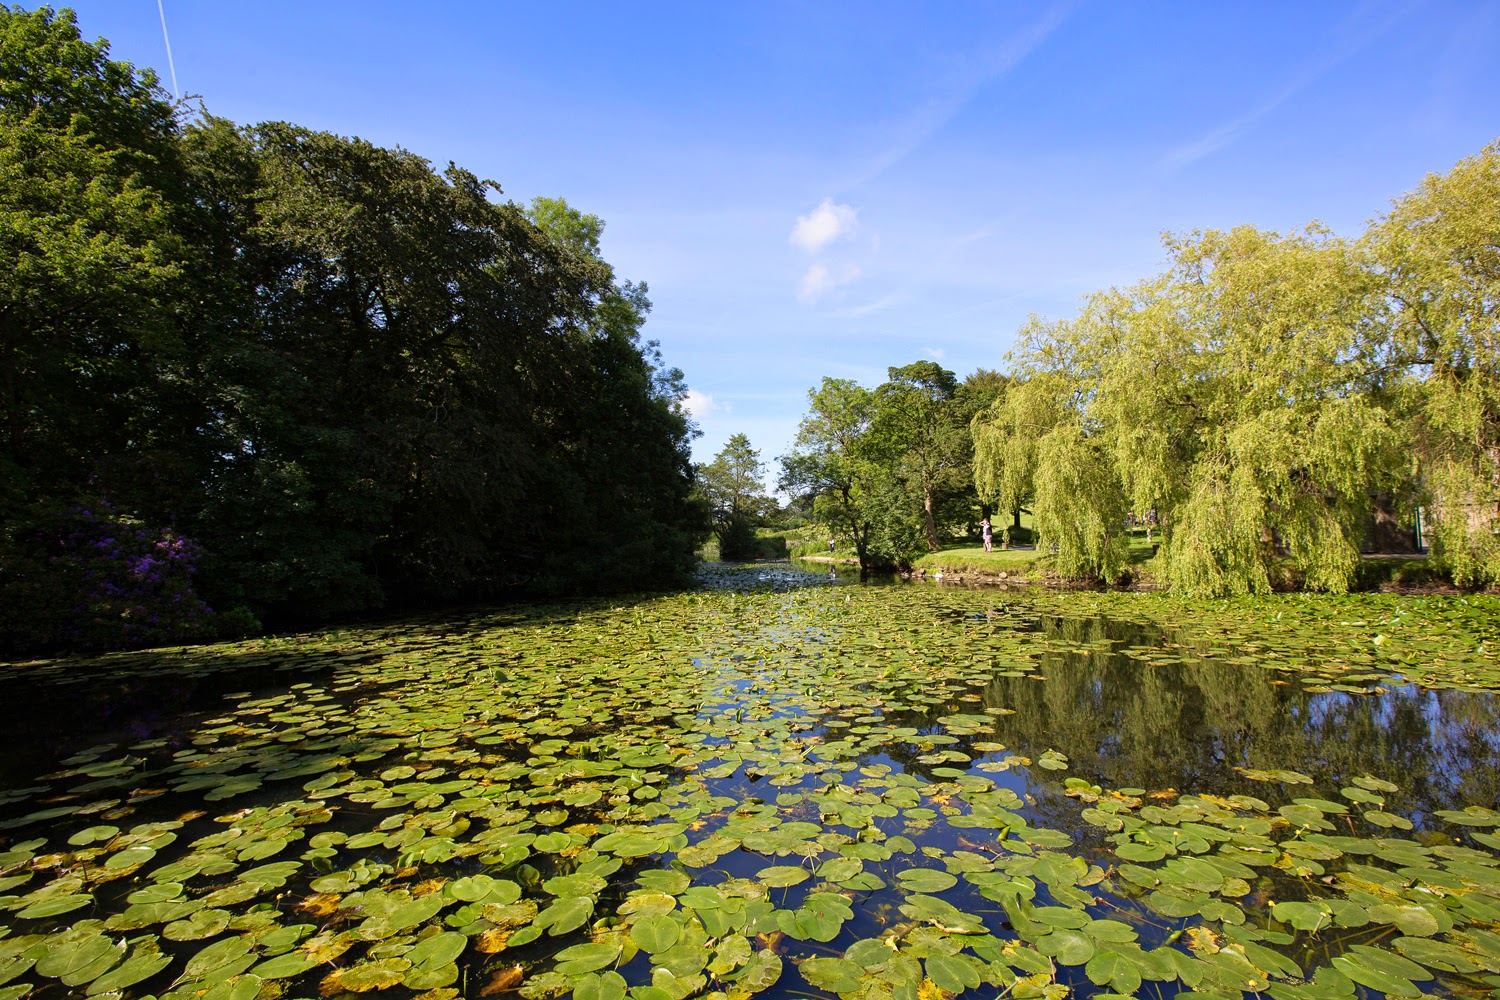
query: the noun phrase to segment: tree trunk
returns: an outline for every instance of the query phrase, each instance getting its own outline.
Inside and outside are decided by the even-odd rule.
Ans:
[[[1378,491],[1373,496],[1373,523],[1371,535],[1372,551],[1379,553],[1410,553],[1415,551],[1414,534],[1411,525],[1402,523],[1397,512],[1394,498],[1390,492]]]
[[[927,544],[929,551],[938,551],[940,547],[937,535],[934,515],[932,490],[930,486],[924,484],[924,519]]]

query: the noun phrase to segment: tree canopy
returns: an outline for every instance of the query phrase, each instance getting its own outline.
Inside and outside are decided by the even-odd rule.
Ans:
[[[107,44],[82,42],[71,13],[0,11],[0,513],[0,589],[13,618],[48,618],[28,631],[33,643],[151,641],[186,633],[146,627],[164,591],[122,608],[97,597],[60,597],[57,547],[87,517],[159,540],[190,540],[194,563],[172,578],[220,610],[237,607],[271,621],[310,618],[400,603],[661,585],[686,573],[700,525],[692,490],[683,379],[639,333],[650,307],[645,283],[620,282],[598,252],[602,221],[553,198],[523,206],[502,200],[500,187],[452,164],[440,173],[412,153],[274,121],[244,128],[208,114],[182,118],[150,74],[108,58]]]
[[[759,451],[753,448],[747,434],[737,433],[731,436],[712,462],[695,466],[697,488],[708,507],[719,544],[720,558],[732,560],[753,557],[755,550],[755,530],[775,509],[775,501],[768,495],[762,482],[766,470]]]

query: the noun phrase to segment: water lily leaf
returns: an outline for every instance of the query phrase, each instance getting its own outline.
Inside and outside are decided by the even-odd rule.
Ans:
[[[1286,901],[1275,903],[1271,911],[1276,919],[1289,924],[1299,930],[1312,932],[1332,926],[1334,922],[1332,907],[1315,902]]]
[[[623,858],[637,858],[665,852],[668,848],[667,838],[651,836],[643,833],[629,832],[618,832],[601,837],[592,844],[593,849],[602,852],[611,853]]]
[[[449,901],[440,893],[432,893],[400,904],[382,919],[385,926],[392,934],[415,927],[429,920],[442,910]]]
[[[340,989],[356,992],[364,992],[387,989],[402,982],[411,964],[406,958],[385,958],[372,961],[365,961],[331,973],[322,981],[325,993]]]
[[[576,930],[592,917],[594,910],[594,901],[587,897],[565,897],[559,899],[538,915],[532,926],[538,930],[544,930],[550,935],[554,936]]]
[[[261,978],[247,973],[241,973],[214,985],[201,995],[201,1000],[257,1000],[266,983]]]
[[[1165,848],[1157,844],[1147,844],[1130,842],[1119,845],[1115,850],[1115,854],[1128,861],[1141,862],[1151,862],[1163,859],[1167,853]]]
[[[573,1000],[624,1000],[627,989],[626,980],[616,972],[609,971],[602,974],[589,973],[579,977],[573,988]]]
[[[810,876],[807,870],[797,866],[772,866],[760,870],[757,874],[756,878],[768,886],[775,888],[789,887],[807,880]]]
[[[654,870],[641,873],[637,878],[637,882],[644,888],[674,896],[683,892],[691,883],[691,878],[684,872],[673,870]]]
[[[1500,962],[1497,956],[1476,954],[1452,944],[1421,937],[1400,937],[1390,943],[1403,956],[1430,968],[1457,973],[1471,973],[1481,971],[1500,971]]]
[[[244,959],[250,960],[236,971],[217,976],[222,979],[245,971],[254,960],[250,955],[250,943],[243,937],[232,937],[217,941],[201,949],[186,962],[185,977],[190,980],[202,980]]]
[[[803,978],[814,988],[836,993],[852,993],[860,988],[864,970],[859,966],[842,958],[824,957],[816,957],[805,960],[798,968]]]
[[[958,881],[957,877],[947,872],[921,868],[917,869],[907,869],[895,874],[898,884],[909,891],[919,893],[929,893],[940,892],[953,887]]]
[[[653,954],[664,951],[674,946],[679,938],[681,928],[676,921],[667,916],[661,915],[643,918],[630,927],[630,937],[642,950]]]
[[[186,941],[201,940],[218,935],[228,928],[232,915],[229,911],[221,909],[204,909],[193,913],[185,919],[175,921],[166,925],[162,932],[162,936],[172,941]]]
[[[421,939],[405,956],[412,964],[414,969],[428,970],[452,964],[464,951],[468,942],[466,935],[451,931],[446,931]]]
[[[733,990],[737,992],[742,991],[748,995],[763,992],[777,984],[783,973],[783,964],[781,958],[768,948],[756,951],[738,974],[733,977]]]
[[[1037,938],[1034,944],[1037,951],[1043,955],[1054,958],[1062,965],[1083,965],[1096,954],[1097,949],[1092,939],[1079,931],[1066,928],[1058,928]]]
[[[92,981],[88,988],[88,995],[118,992],[150,978],[171,964],[173,957],[160,951],[153,940],[149,939],[136,944],[129,957],[120,964]]]
[[[93,896],[87,893],[75,893],[39,901],[22,909],[16,916],[26,919],[38,919],[66,913],[94,903]]]
[[[1436,918],[1426,908],[1413,904],[1400,904],[1390,903],[1365,908],[1370,920],[1374,922],[1395,924],[1405,935],[1417,937],[1429,937],[1439,932],[1440,927]]]
[[[74,834],[68,838],[68,843],[75,846],[84,846],[96,843],[106,843],[118,835],[120,831],[118,827],[107,825],[89,827]],[[15,862],[6,862],[7,865]]]
[[[310,956],[302,952],[295,951],[286,953],[270,958],[251,968],[251,974],[264,979],[276,979],[291,978],[302,974],[320,964]]]
[[[564,949],[555,956],[557,962],[556,971],[565,975],[577,975],[598,970],[614,962],[620,954],[620,945],[618,941],[581,943]]]
[[[607,880],[597,875],[576,873],[574,874],[554,877],[543,883],[543,889],[551,895],[562,897],[593,896],[602,890],[608,884]]]
[[[1142,983],[1141,973],[1135,962],[1114,951],[1101,951],[1088,960],[1085,966],[1085,973],[1091,981],[1097,985],[1110,987],[1114,992],[1127,996],[1134,995]]]
[[[1333,967],[1356,983],[1383,992],[1389,996],[1408,997],[1421,997],[1423,991],[1416,987],[1411,980],[1374,969],[1363,956],[1341,955],[1332,959]]]
[[[520,898],[522,890],[518,884],[508,880],[496,879],[486,875],[477,875],[457,879],[447,884],[443,890],[454,899],[466,902],[494,903],[503,905],[513,903]]]
[[[37,960],[34,970],[38,975],[58,979],[67,986],[79,986],[87,984],[106,973],[125,957],[126,950],[124,942],[116,942],[97,933],[69,939],[53,938],[48,943],[46,952]]]
[[[1405,830],[1414,829],[1411,821],[1402,816],[1381,810],[1366,810],[1362,815],[1366,821],[1383,828],[1395,828]]]
[[[863,862],[856,858],[840,857],[824,861],[816,870],[815,874],[831,882],[841,882],[863,872],[864,868]]]

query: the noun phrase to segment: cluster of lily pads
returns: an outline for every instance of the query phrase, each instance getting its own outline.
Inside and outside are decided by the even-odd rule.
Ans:
[[[341,994],[662,1000],[837,994],[845,1000],[934,1000],[958,994],[1028,997],[1269,993],[1278,1000],[1478,993],[1500,987],[1500,813],[1474,802],[1415,817],[1400,807],[1401,790],[1381,777],[1358,773],[1317,797],[1308,775],[1289,769],[1243,770],[1264,795],[1103,787],[1056,750],[1023,755],[995,738],[1005,707],[986,706],[981,693],[997,674],[1044,679],[1037,665],[1080,648],[1034,627],[1039,617],[1065,612],[1056,595],[833,587],[788,590],[779,576],[765,590],[719,589],[629,603],[515,609],[478,619],[432,618],[318,636],[16,668],[62,681],[92,669],[146,673],[305,666],[225,698],[223,709],[142,741],[86,746],[0,801],[0,1000],[70,996],[235,1000]],[[1375,693],[1420,660],[1424,682],[1473,686],[1495,666],[1481,648],[1425,631],[1419,614],[1370,648],[1338,648],[1367,625],[1351,625],[1297,664],[1290,641],[1266,660],[1334,683]],[[1182,631],[1135,652],[1143,669],[1200,641]],[[1161,623],[1135,606],[1114,608],[1124,618]]]

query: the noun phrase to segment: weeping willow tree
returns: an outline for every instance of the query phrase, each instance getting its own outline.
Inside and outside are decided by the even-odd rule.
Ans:
[[[1015,509],[1030,497],[1039,545],[1054,549],[1057,572],[1066,577],[1113,581],[1121,575],[1127,564],[1128,536],[1125,531],[1126,497],[1091,405],[1098,374],[1099,340],[1093,336],[1096,316],[1087,309],[1077,321],[1045,323],[1034,319],[1022,333],[1021,345],[1012,357],[1017,377],[1002,398],[973,419],[976,487],[982,498],[1002,509]]]
[[[1387,285],[1395,344],[1400,356],[1420,377],[1412,391],[1412,435],[1421,465],[1420,485],[1435,533],[1435,552],[1462,586],[1500,583],[1500,143],[1496,141],[1443,176],[1431,175],[1370,232],[1369,242]]]
[[[1199,597],[1267,592],[1285,565],[1309,588],[1345,592],[1355,576],[1373,494],[1396,492],[1411,475],[1399,406],[1409,393],[1410,376],[1391,348],[1382,282],[1361,249],[1315,228],[1287,237],[1246,227],[1167,239],[1173,266],[1154,280],[1093,295],[1073,321],[1029,324],[1012,359],[1021,378],[1000,402],[975,420],[976,484],[982,495],[1005,506],[1030,493],[1041,539],[1056,548],[1061,572],[1110,579],[1124,569],[1128,542],[1123,526],[1127,511],[1154,512],[1161,527],[1160,572],[1174,591]]]
[[[1403,373],[1388,363],[1376,278],[1356,248],[1316,227],[1288,237],[1244,227],[1167,240],[1174,264],[1166,275],[1130,290],[1098,297],[1112,347],[1102,353],[1095,409],[1134,509],[1155,509],[1162,526],[1162,568],[1173,590],[1203,596],[1267,591],[1283,558],[1309,588],[1345,592],[1355,575],[1373,491],[1395,489],[1403,474],[1400,426],[1389,407]]]

